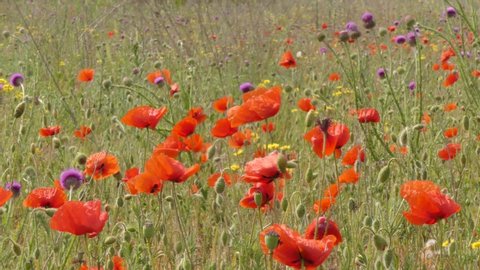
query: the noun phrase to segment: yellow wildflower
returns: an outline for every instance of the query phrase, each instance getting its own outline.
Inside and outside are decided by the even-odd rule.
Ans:
[[[456,241],[452,239],[448,240],[447,240],[442,243],[442,247],[447,247],[453,243],[454,242]]]
[[[279,148],[281,146],[277,143],[270,143],[272,144],[268,144],[267,147],[268,150],[274,150]]]
[[[291,146],[289,145],[284,145],[280,147],[280,150],[284,150],[282,151],[286,150],[290,150]]]
[[[480,240],[477,241],[472,243],[471,246],[472,249],[476,249],[480,248]]]
[[[295,108],[290,111],[293,113],[298,112],[298,109]]]
[[[243,152],[243,149],[240,149],[234,153],[234,156],[238,156],[243,154],[244,150]]]
[[[236,171],[240,169],[240,166],[237,164],[232,164],[230,167],[230,168],[232,171]]]

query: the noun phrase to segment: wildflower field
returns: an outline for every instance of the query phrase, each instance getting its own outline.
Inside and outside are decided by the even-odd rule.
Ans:
[[[103,0],[97,1],[7,1],[0,11],[0,118],[0,269],[316,269],[480,269],[480,2],[471,0],[339,1],[324,0],[274,1],[204,1]]]

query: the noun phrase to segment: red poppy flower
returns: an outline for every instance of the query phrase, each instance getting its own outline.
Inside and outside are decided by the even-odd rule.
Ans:
[[[309,98],[303,98],[299,100],[297,104],[300,109],[305,112],[307,112],[311,110],[316,110],[316,107],[311,103],[311,99]]]
[[[163,182],[161,178],[153,173],[148,171],[142,172],[144,173],[139,174],[133,178],[128,182],[130,182],[134,185],[134,189],[138,192],[141,193],[152,194],[156,194],[163,189]]]
[[[74,131],[74,136],[82,140],[83,140],[91,133],[92,129],[90,127],[84,126],[80,126],[80,128]]]
[[[263,132],[268,133],[273,132],[275,129],[275,124],[271,122],[265,124],[264,125],[263,123],[261,127]]]
[[[447,103],[449,104],[445,104],[444,107],[444,112],[449,112],[453,111],[457,109],[457,104],[455,103]]]
[[[203,122],[207,119],[207,115],[205,115],[202,107],[194,107],[189,110],[187,116],[192,118],[196,120],[197,122],[197,124],[199,124]]]
[[[94,180],[99,180],[107,178],[119,172],[120,168],[116,157],[106,152],[99,152],[94,154],[93,154],[88,157],[86,163],[84,173],[93,177]]]
[[[328,156],[334,153],[335,149],[339,149],[349,141],[350,137],[350,132],[347,126],[343,124],[338,123],[334,123],[330,124],[328,122],[327,127],[322,127],[326,129],[325,135],[320,126],[316,126],[304,135],[304,139],[308,141],[312,146],[314,151],[318,157]],[[326,136],[325,150],[324,147],[324,136]]]
[[[446,62],[452,57],[456,55],[455,52],[452,48],[449,48],[449,49],[443,52],[442,51],[441,58],[441,62]]]
[[[233,107],[228,110],[227,114],[233,128],[244,124],[261,121],[274,116],[278,113],[281,103],[281,94],[282,90],[279,86],[275,86],[269,89],[263,88],[258,88],[252,91],[243,94],[243,104],[238,106]]]
[[[83,235],[87,234],[89,238],[97,236],[102,230],[108,218],[108,212],[101,212],[101,204],[100,200],[96,200],[87,202],[75,201],[68,201],[55,212],[50,221],[50,228],[57,231],[66,232],[76,235]]]
[[[184,143],[180,140],[179,136],[178,136],[174,134],[170,134],[162,143],[158,144],[154,150],[154,153],[162,153],[172,158],[176,158],[180,152],[186,149],[186,147]]]
[[[334,235],[327,235],[322,240],[308,239],[303,238],[296,232],[284,225],[277,224],[273,224],[260,233],[260,242],[262,250],[266,254],[270,254],[270,250],[267,246],[265,239],[267,235],[274,235],[279,238],[278,245],[273,251],[272,255],[274,259],[285,265],[292,267],[296,269],[301,269],[302,265],[308,269],[315,269],[323,263],[327,259],[335,245],[336,239]]]
[[[453,128],[449,128],[444,131],[444,137],[447,138],[452,138],[457,136],[458,134],[458,128],[454,127]]]
[[[461,145],[456,143],[449,143],[442,149],[438,152],[438,157],[445,161],[446,161],[454,158],[461,149]]]
[[[113,262],[113,270],[126,270],[126,266],[125,268],[123,257],[122,259],[120,256],[113,256],[112,260]]]
[[[0,187],[0,207],[4,205],[13,195],[13,192],[9,190],[3,189],[5,188]]]
[[[40,136],[42,137],[46,137],[53,136],[61,132],[61,127],[59,126],[49,126],[51,127],[40,128],[39,133]]]
[[[241,176],[246,182],[253,183],[259,182],[268,183],[273,181],[277,178],[282,177],[282,174],[278,166],[278,160],[280,155],[277,151],[270,153],[267,157],[256,158],[253,160],[246,163],[245,168],[244,175]]]
[[[194,133],[198,122],[197,120],[189,116],[187,116],[181,120],[174,126],[172,130],[172,134],[175,134],[181,137],[186,137]]]
[[[403,214],[408,221],[413,225],[434,224],[441,219],[447,218],[460,211],[461,207],[448,196],[442,193],[439,187],[432,182],[427,180],[419,181],[421,180],[415,180],[404,183],[401,187],[400,194],[406,200],[410,206],[410,212],[403,212]]]
[[[232,148],[236,148],[237,149],[241,148],[245,145],[249,145],[250,143],[252,131],[248,129],[244,132],[238,131],[231,136],[228,142],[228,143]]]
[[[214,110],[220,113],[226,112],[225,111],[229,108],[227,107],[233,103],[233,98],[230,96],[223,96],[225,97],[220,98],[215,101],[214,101],[212,106]]]
[[[183,142],[185,144],[186,148],[187,151],[198,152],[202,151],[203,149],[203,141],[202,137],[198,134],[194,134],[189,137],[184,139]]]
[[[337,225],[334,221],[328,219],[324,216],[314,219],[306,229],[304,236],[307,239],[314,239],[319,240],[323,239],[326,235],[331,235],[335,236],[336,240],[334,245],[338,245],[342,241],[342,237]]]
[[[355,168],[351,168],[346,170],[339,176],[339,182],[342,183],[352,183],[354,184],[358,182],[360,174],[355,171]]]
[[[220,177],[221,176],[222,176],[224,180],[227,185],[231,185],[232,181],[230,175],[226,173],[220,174],[222,173],[214,173],[208,178],[207,183],[209,187],[214,187],[216,183]]]
[[[171,73],[170,72],[168,69],[164,69],[160,71],[155,71],[148,74],[147,75],[147,80],[152,84],[156,84],[157,79],[161,77],[166,81],[168,85],[172,85]]]
[[[149,106],[140,106],[134,108],[130,110],[122,117],[121,121],[126,125],[142,129],[145,128],[155,129],[158,123],[168,111],[166,107],[164,107],[157,109],[153,108]]]
[[[357,145],[353,146],[345,153],[345,154],[342,160],[342,164],[345,165],[353,166],[357,160],[364,162],[365,160],[365,153],[362,147],[363,146]]]
[[[279,65],[284,67],[288,69],[291,68],[295,68],[297,65],[295,59],[294,59],[292,54],[291,51],[288,51],[283,54],[281,59],[279,63]]]
[[[340,79],[340,75],[337,73],[331,73],[328,78],[329,81],[339,81]]]
[[[126,183],[128,190],[130,193],[131,194],[136,195],[138,192],[135,187],[135,181],[133,180],[136,176],[140,174],[140,170],[136,166],[125,171],[125,174],[122,180],[122,181]]]
[[[217,138],[224,138],[232,135],[238,131],[237,127],[232,127],[231,123],[228,118],[224,118],[217,120],[217,121],[211,131],[212,136],[213,136]]]
[[[67,201],[67,197],[63,190],[55,187],[40,187],[42,188],[37,188],[31,191],[27,197],[23,202],[23,206],[31,208],[39,208],[41,207],[46,208],[59,208]]]
[[[472,74],[472,76],[476,78],[480,78],[480,70],[473,70],[471,74]]]
[[[357,111],[358,121],[361,123],[376,123],[380,122],[380,117],[379,113],[376,109],[372,108],[362,108],[364,109],[360,109]]]
[[[255,183],[253,187],[252,186],[241,200],[239,205],[245,208],[257,208],[262,207],[268,203],[272,200],[274,196],[275,188],[272,182],[268,183],[264,183],[260,182],[259,183]],[[261,194],[262,198],[261,205],[257,206],[254,199],[256,193],[257,193]]]
[[[451,86],[456,83],[459,78],[459,74],[458,72],[454,72],[448,75],[443,83],[444,86],[447,87]]]
[[[177,183],[181,183],[187,180],[191,176],[198,172],[200,165],[196,164],[189,168],[185,168],[183,164],[176,160],[162,153],[154,153],[146,163],[145,168],[146,173],[150,174],[162,180],[175,182]]]
[[[93,80],[94,78],[95,71],[92,69],[82,69],[79,73],[77,77],[78,80],[82,82],[89,82]]]
[[[339,192],[340,186],[336,184],[332,184],[324,190],[323,198],[322,199],[315,202],[313,206],[314,210],[317,214],[321,212],[324,213],[332,207],[336,201],[336,197],[338,196]]]

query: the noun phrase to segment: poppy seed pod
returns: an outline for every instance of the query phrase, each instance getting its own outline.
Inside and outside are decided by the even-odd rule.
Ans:
[[[278,246],[279,242],[279,234],[274,231],[269,231],[265,236],[265,242],[267,247],[270,251],[271,252]]]
[[[254,200],[255,204],[258,208],[262,206],[263,200],[263,194],[260,192],[255,192],[254,195]]]

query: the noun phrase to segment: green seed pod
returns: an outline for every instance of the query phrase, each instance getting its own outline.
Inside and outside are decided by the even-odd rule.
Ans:
[[[377,181],[382,183],[386,182],[389,178],[390,174],[390,169],[388,164],[387,164],[380,170],[377,177]]]
[[[386,240],[381,236],[377,234],[375,234],[374,237],[374,244],[378,251],[383,251],[387,248],[388,244]]]
[[[310,97],[312,95],[312,91],[310,89],[306,89],[304,92],[304,94],[305,96]]]
[[[216,193],[218,194],[222,194],[224,192],[225,188],[225,181],[223,177],[221,175],[216,182],[214,188]]]
[[[299,219],[304,217],[305,213],[306,213],[306,209],[304,204],[302,203],[300,203],[297,207],[295,213],[296,211],[296,214]]]
[[[392,249],[388,249],[384,254],[383,259],[383,263],[385,267],[385,268],[389,269],[392,264],[394,257],[394,251]]]
[[[469,130],[470,122],[469,117],[465,115],[462,119],[463,127],[465,130]]]
[[[289,85],[286,85],[284,88],[285,92],[288,93],[292,92],[293,91],[293,87]]]
[[[14,113],[14,117],[17,118],[21,117],[23,114],[25,110],[26,104],[26,102],[24,101],[20,102],[15,108]]]
[[[398,138],[399,136],[399,142],[401,146],[406,146],[408,142],[408,129],[407,127],[405,128],[400,132]]]
[[[311,127],[312,125],[315,121],[315,111],[313,110],[309,110],[307,114],[306,115],[305,120],[305,124],[307,127]]]
[[[288,208],[288,200],[285,198],[283,198],[281,202],[281,207],[284,212],[286,212]]]
[[[274,231],[269,231],[265,236],[265,242],[268,249],[272,252],[278,246],[279,242],[279,235]]]
[[[262,206],[263,202],[263,194],[260,192],[255,192],[254,195],[254,201],[256,205],[258,208]]]
[[[115,243],[116,242],[116,238],[113,236],[109,236],[104,240],[104,244],[106,245],[110,245]]]
[[[144,225],[143,226],[143,234],[145,239],[147,240],[151,239],[154,235],[154,227],[152,222],[148,220],[146,220]]]

